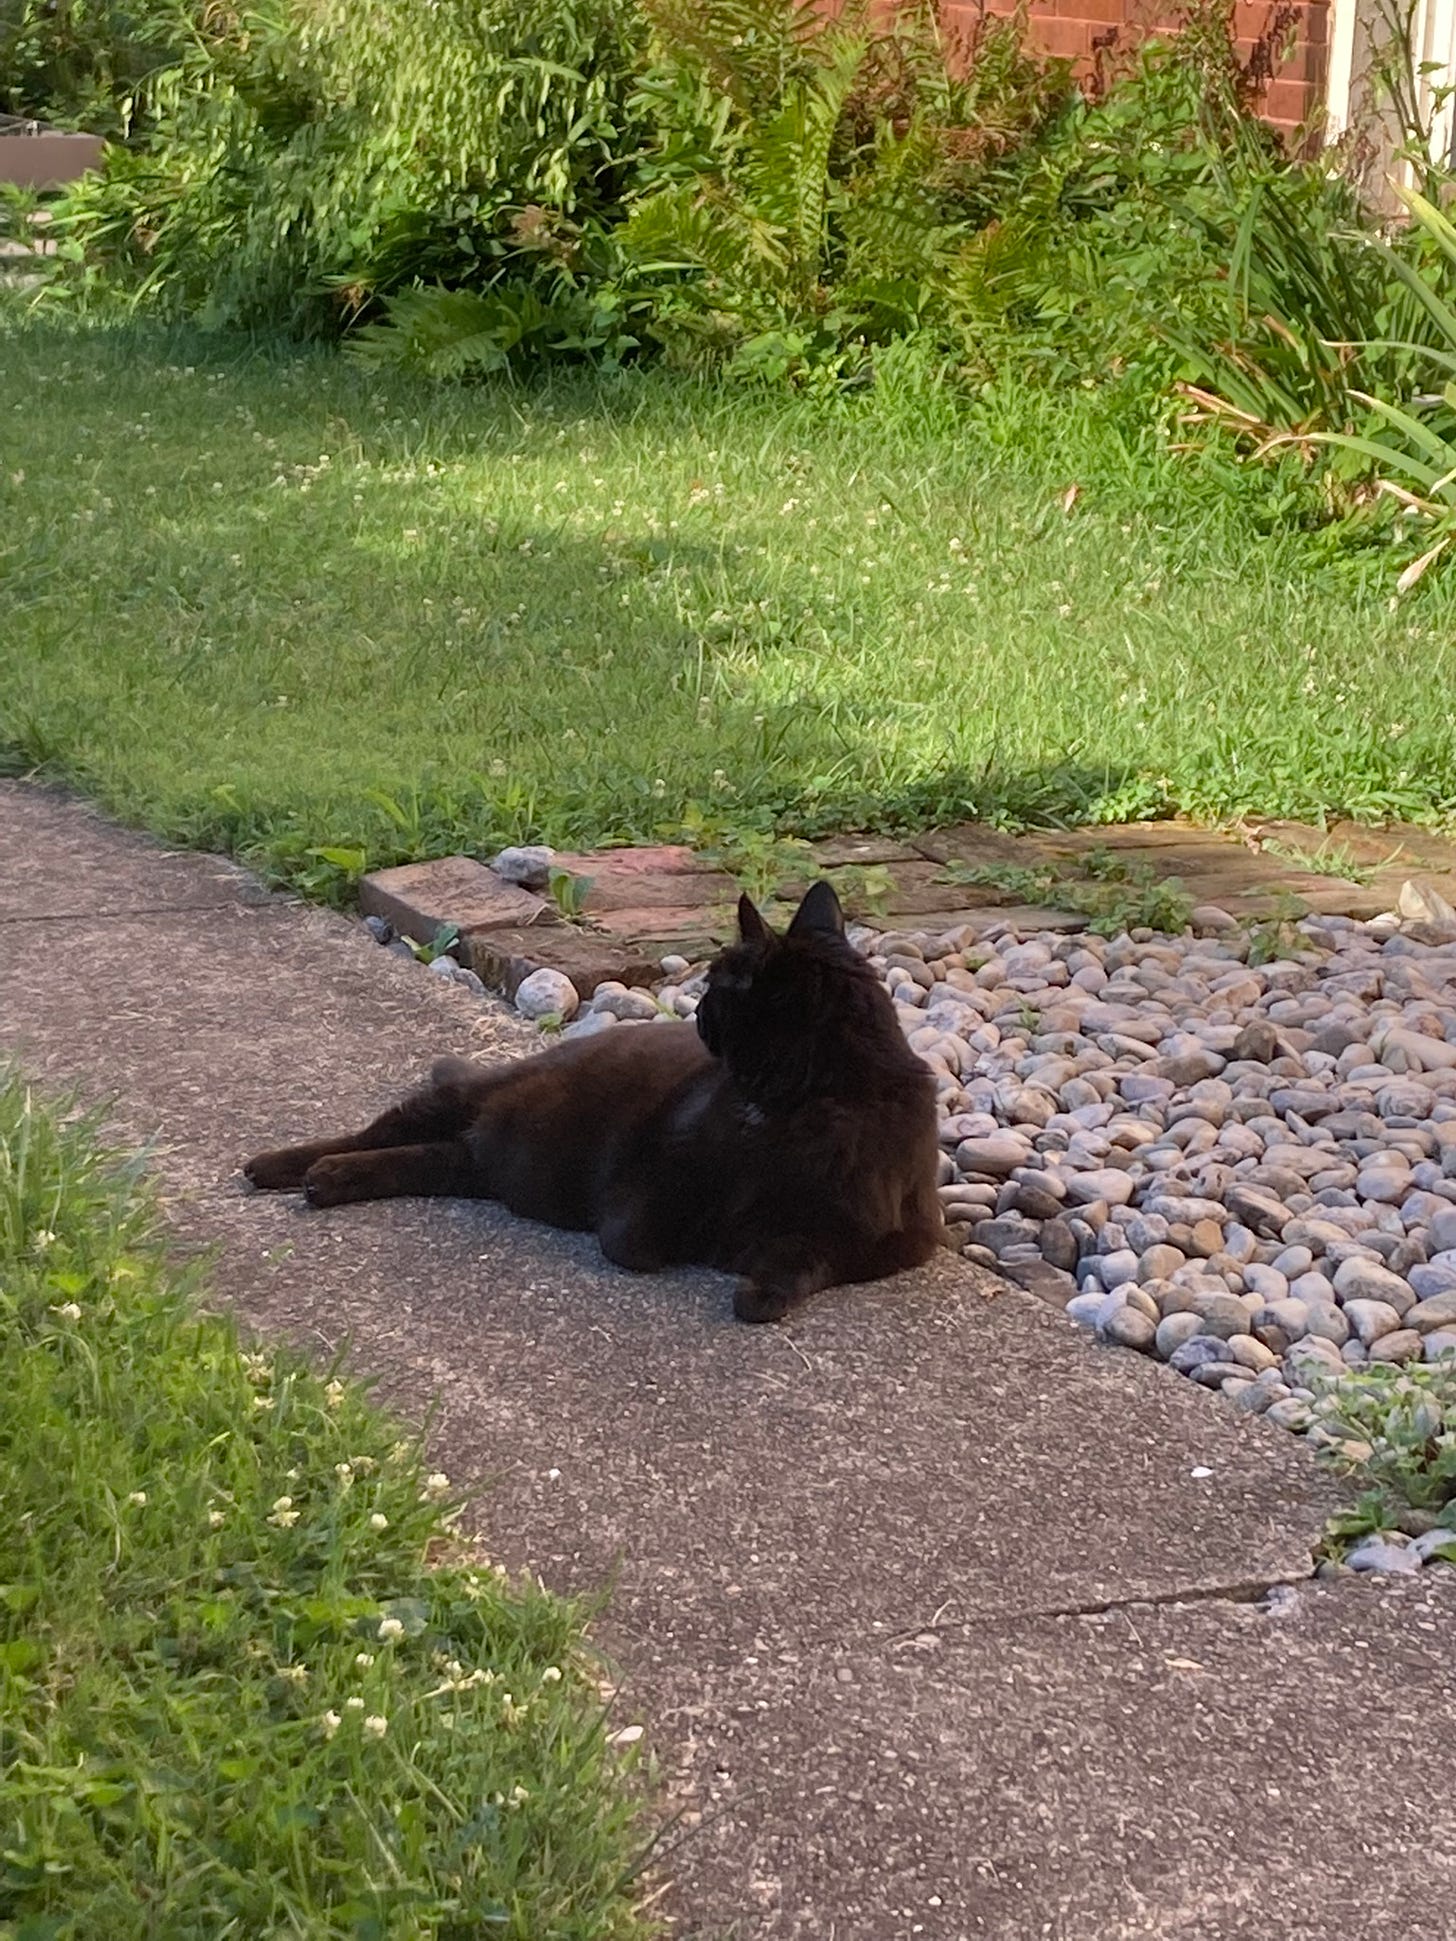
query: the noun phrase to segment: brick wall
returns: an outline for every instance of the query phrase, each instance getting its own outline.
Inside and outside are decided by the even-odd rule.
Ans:
[[[1028,0],[1029,38],[1042,51],[1075,60],[1082,71],[1090,67],[1098,47],[1128,47],[1153,32],[1176,30],[1177,12],[1148,7],[1147,0]],[[1286,18],[1294,16],[1288,53],[1268,82],[1263,99],[1265,118],[1288,134],[1320,117],[1327,68],[1329,0],[1295,0],[1277,11]],[[1275,6],[1238,0],[1234,13],[1240,56],[1247,59],[1258,39],[1274,23]],[[946,0],[943,17],[950,26],[959,14],[969,18],[979,12],[980,0]],[[1006,15],[1016,12],[1016,0],[984,0],[988,12]]]

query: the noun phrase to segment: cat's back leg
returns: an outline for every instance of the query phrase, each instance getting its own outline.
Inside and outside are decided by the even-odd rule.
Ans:
[[[304,1196],[310,1205],[321,1208],[399,1197],[483,1197],[469,1148],[462,1139],[338,1152],[317,1157],[302,1181]]]
[[[477,1106],[471,1090],[452,1069],[442,1083],[434,1081],[405,1098],[359,1131],[260,1153],[245,1162],[244,1175],[258,1190],[297,1190],[316,1163],[326,1157],[454,1139],[467,1127]],[[468,1065],[466,1060],[438,1060],[436,1068]],[[468,1068],[482,1080],[490,1075],[482,1068]]]

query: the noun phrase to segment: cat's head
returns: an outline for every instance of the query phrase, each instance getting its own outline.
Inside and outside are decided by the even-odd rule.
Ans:
[[[846,939],[844,914],[832,885],[820,880],[808,890],[784,934],[775,933],[746,894],[738,905],[739,942],[724,949],[712,963],[697,1013],[697,1028],[707,1049],[761,1096],[804,1090],[824,1076],[826,1061],[843,1057],[843,1039],[889,1023],[898,1038],[893,1011],[870,964]]]

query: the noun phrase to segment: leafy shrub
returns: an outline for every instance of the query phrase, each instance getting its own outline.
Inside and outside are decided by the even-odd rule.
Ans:
[[[111,135],[124,131],[133,92],[164,55],[157,31],[157,14],[167,24],[174,9],[145,0],[0,0],[0,110]]]
[[[365,10],[341,0],[262,0],[244,16],[173,0],[180,52],[144,86],[131,147],[109,151],[106,169],[67,198],[61,220],[90,260],[141,297],[205,321],[314,327],[366,314],[379,294],[423,280],[484,287],[508,269],[530,282],[550,259],[519,226],[531,208],[577,232],[619,204],[644,135],[629,106],[640,29],[631,0],[438,1],[384,0]]]
[[[1230,264],[1267,198],[1287,197],[1326,228],[1353,215],[1353,196],[1323,170],[1290,157],[1257,115],[1260,86],[1275,63],[1278,16],[1244,61],[1235,55],[1234,23],[1226,6],[1194,7],[1180,35],[1148,40],[1099,73],[1087,97],[1074,100],[1042,143],[1007,158],[988,187],[1003,209],[977,307],[984,342],[1054,378],[1104,378],[1132,368],[1140,373],[1145,394],[1166,388],[1188,356],[1186,345],[1210,342],[1223,331],[1230,312]]]
[[[945,37],[930,4],[911,5],[876,25],[863,5],[828,23],[795,0],[643,0],[653,26],[651,62],[638,99],[655,113],[659,144],[643,170],[651,190],[633,211],[622,241],[643,268],[672,279],[659,301],[653,327],[657,337],[689,357],[728,352],[740,367],[779,376],[827,361],[852,370],[863,347],[917,331],[944,331],[952,318],[954,280],[993,208],[977,190],[990,159],[1038,134],[1071,98],[1068,64],[1035,60],[1021,48],[1021,22],[983,18],[972,39]]]
[[[1419,578],[1456,535],[1456,230],[1440,206],[1449,191],[1449,174],[1432,160],[1431,131],[1422,118],[1409,10],[1385,0],[1386,53],[1375,80],[1404,142],[1397,154],[1425,184],[1426,195],[1396,189],[1411,221],[1380,221],[1362,204],[1353,185],[1362,157],[1353,153],[1350,182],[1307,167],[1252,184],[1228,254],[1222,314],[1202,320],[1202,329],[1167,332],[1180,351],[1195,418],[1231,428],[1261,457],[1326,452],[1325,481],[1356,486],[1329,495],[1335,507],[1371,527],[1369,480],[1411,512],[1434,521],[1435,541],[1402,575],[1402,590]]]
[[[353,354],[366,365],[412,369],[428,377],[445,379],[484,375],[546,360],[581,357],[605,364],[619,361],[638,346],[629,326],[634,303],[613,285],[579,280],[562,268],[553,287],[540,291],[511,279],[482,290],[413,286],[383,298],[383,318],[365,325],[352,341]]]

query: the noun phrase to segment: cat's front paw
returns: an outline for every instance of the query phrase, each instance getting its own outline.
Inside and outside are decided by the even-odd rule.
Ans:
[[[739,1321],[752,1324],[778,1322],[785,1318],[792,1304],[790,1296],[781,1290],[762,1287],[752,1281],[739,1284],[734,1295],[734,1314]]]
[[[310,1166],[310,1155],[290,1149],[260,1153],[248,1160],[243,1167],[243,1175],[255,1189],[265,1191],[286,1191],[299,1189]]]

